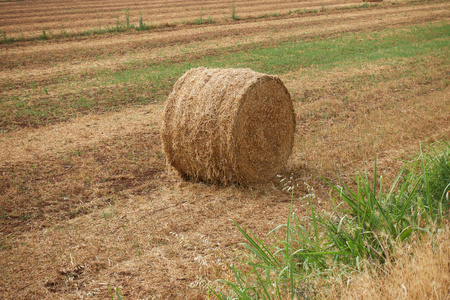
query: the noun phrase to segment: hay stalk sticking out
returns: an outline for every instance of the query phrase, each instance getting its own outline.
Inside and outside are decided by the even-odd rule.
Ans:
[[[289,92],[278,77],[255,72],[249,69],[215,69],[197,68],[187,72],[177,81],[171,94],[169,95],[165,109],[162,128],[162,140],[164,150],[168,163],[185,176],[199,180],[214,181],[226,184],[232,182],[246,183],[263,181],[272,178],[284,167],[292,151],[295,126],[295,117]]]

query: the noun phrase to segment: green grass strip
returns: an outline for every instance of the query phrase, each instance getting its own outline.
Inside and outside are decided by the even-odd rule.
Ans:
[[[397,59],[410,58],[428,53],[445,51],[448,57],[450,30],[450,24],[437,23],[423,26],[416,26],[400,29],[366,33],[349,33],[334,39],[307,41],[305,42],[301,40],[286,42],[274,47],[259,49],[257,44],[254,49],[220,56],[210,56],[184,63],[163,63],[144,68],[137,72],[133,70],[126,70],[115,73],[104,74],[105,84],[138,82],[142,81],[160,83],[174,77],[178,78],[189,69],[201,66],[212,68],[250,68],[256,71],[272,74],[283,74],[295,71],[301,68],[313,67],[323,69],[327,69],[350,64],[360,64],[385,59]]]
[[[307,41],[299,40],[281,43],[275,47],[261,48],[259,44],[252,46],[250,50],[210,56],[181,63],[167,61],[141,67],[134,65],[127,69],[114,72],[103,70],[93,75],[94,81],[89,84],[94,87],[109,86],[118,86],[113,89],[96,89],[95,93],[73,92],[57,96],[35,99],[19,96],[11,96],[0,98],[0,128],[35,126],[67,120],[80,114],[98,111],[117,110],[129,105],[138,104],[145,104],[155,101],[162,101],[167,97],[174,83],[183,73],[192,68],[202,66],[210,68],[250,68],[256,71],[279,75],[296,71],[302,68],[312,68],[319,71],[327,70],[338,67],[362,65],[380,60],[385,60],[392,64],[400,64],[403,60],[421,56],[448,57],[450,25],[441,22],[422,26],[413,26],[394,30],[390,29],[378,32],[348,33],[333,39]],[[77,81],[76,86],[86,88],[83,82]],[[38,90],[47,88],[34,86]],[[16,92],[23,94],[22,90]]]

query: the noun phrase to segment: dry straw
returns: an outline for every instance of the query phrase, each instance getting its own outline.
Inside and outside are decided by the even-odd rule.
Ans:
[[[216,69],[196,68],[185,73],[176,83],[172,92],[168,98],[163,118],[162,133],[163,148],[169,164],[185,176],[193,179],[226,183],[237,182],[242,183],[259,182],[272,178],[284,167],[292,151],[295,126],[295,117],[289,92],[278,77],[255,72],[249,69]]]

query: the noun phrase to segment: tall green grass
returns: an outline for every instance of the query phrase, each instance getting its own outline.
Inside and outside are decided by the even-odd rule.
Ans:
[[[251,271],[244,272],[231,265],[235,278],[235,282],[219,280],[230,288],[227,293],[211,289],[212,293],[220,299],[295,299],[309,299],[314,296],[315,281],[319,278],[332,281],[337,279],[332,277],[344,277],[353,271],[364,269],[365,264],[371,263],[381,264],[391,259],[395,248],[424,233],[435,235],[448,215],[449,205],[446,196],[450,189],[450,145],[445,141],[427,153],[421,153],[416,159],[405,164],[388,189],[383,185],[383,176],[378,177],[375,158],[373,179],[370,179],[367,171],[356,175],[354,184],[349,185],[341,181],[337,184],[328,183],[332,191],[333,209],[331,213],[319,212],[315,210],[310,197],[310,207],[309,226],[306,226],[292,210],[292,204],[286,224],[279,225],[273,232],[283,229],[285,238],[272,245],[267,245],[253,234],[234,223],[247,241],[243,245],[250,253],[249,267]]]
[[[113,300],[115,299],[114,295],[116,295],[118,300],[125,300],[125,298],[122,293],[118,287],[113,287],[115,288],[110,287],[110,299]]]

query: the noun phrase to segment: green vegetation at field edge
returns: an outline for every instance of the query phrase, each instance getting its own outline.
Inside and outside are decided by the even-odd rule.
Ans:
[[[328,183],[334,193],[330,193],[333,207],[332,213],[315,211],[311,199],[316,196],[311,192],[306,198],[291,201],[304,201],[308,198],[311,211],[308,226],[292,210],[292,203],[287,223],[279,225],[268,234],[284,230],[286,238],[269,245],[234,222],[246,240],[242,245],[249,251],[247,263],[250,267],[250,271],[242,271],[232,265],[231,269],[235,276],[235,282],[218,280],[228,286],[229,292],[221,292],[211,287],[211,291],[220,299],[292,299],[309,297],[315,293],[314,288],[319,280],[331,282],[344,282],[356,270],[360,271],[393,259],[395,250],[426,233],[435,238],[445,222],[449,220],[450,166],[450,144],[444,141],[437,144],[427,153],[421,153],[417,158],[406,164],[389,189],[383,188],[383,176],[378,177],[375,158],[374,179],[370,180],[366,170],[363,174],[357,174],[355,178],[356,188],[351,188],[342,181],[337,184]]]
[[[450,25],[443,23],[436,23],[423,26],[415,26],[393,30],[384,30],[379,32],[347,33],[333,39],[305,41],[291,41],[280,44],[276,47],[260,48],[256,45],[246,51],[233,53],[212,55],[186,62],[177,62],[165,61],[140,67],[136,65],[121,71],[100,70],[95,74],[90,75],[88,86],[78,79],[62,78],[54,79],[53,85],[66,85],[66,82],[77,82],[61,94],[49,95],[50,88],[42,87],[45,93],[40,93],[36,96],[30,96],[24,89],[32,89],[35,94],[42,89],[35,84],[30,86],[24,85],[20,88],[15,87],[14,95],[4,96],[0,104],[1,128],[11,129],[15,127],[34,126],[63,121],[85,113],[118,110],[128,105],[145,104],[164,100],[176,79],[189,69],[201,66],[212,68],[250,68],[256,71],[279,75],[310,67],[318,72],[348,66],[362,66],[367,63],[387,62],[392,65],[401,65],[404,61],[411,59],[419,61],[431,56],[435,59],[441,58],[445,60],[448,56]],[[390,74],[383,75],[388,78]]]

